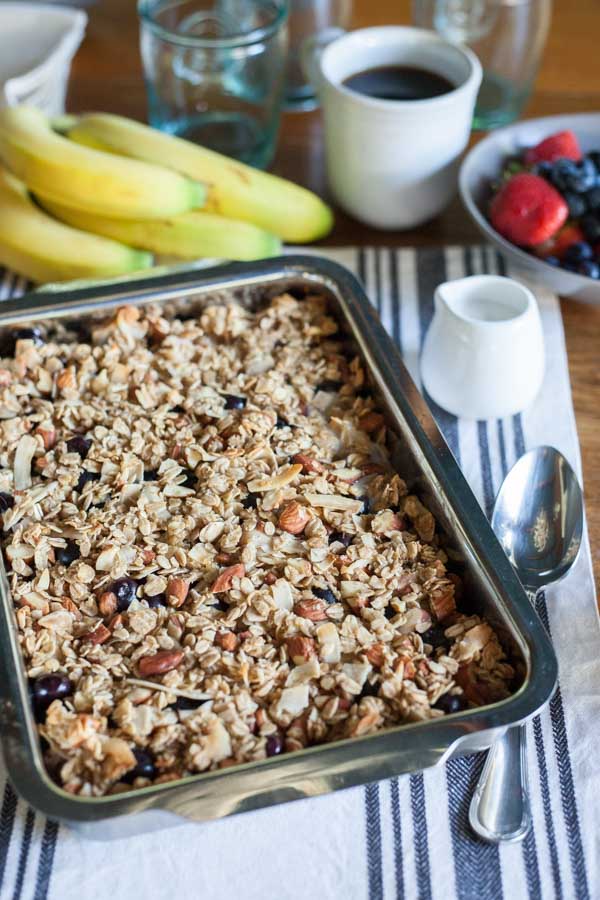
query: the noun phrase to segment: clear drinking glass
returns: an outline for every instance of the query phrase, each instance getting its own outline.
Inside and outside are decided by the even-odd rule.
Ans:
[[[150,123],[157,128],[188,139],[255,166],[266,167],[271,160],[275,149],[283,97],[287,41],[287,0],[139,0],[140,42],[147,91]]]
[[[314,108],[318,105],[312,85],[307,82],[301,59],[301,50],[305,40],[321,33],[337,28],[347,30],[350,24],[352,12],[352,0],[289,0],[289,47],[287,65],[285,100],[286,108],[292,110],[306,110]]]
[[[473,125],[475,129],[485,130],[508,124],[518,117],[532,89],[547,36],[551,15],[551,0],[413,0],[413,21],[418,27],[433,28],[448,40],[467,45],[478,55],[484,71],[483,79],[477,100]]]

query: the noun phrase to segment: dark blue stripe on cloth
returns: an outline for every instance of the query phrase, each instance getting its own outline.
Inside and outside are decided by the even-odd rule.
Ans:
[[[494,503],[495,494],[492,475],[488,435],[488,427],[486,421],[480,421],[477,423],[478,433],[478,438],[483,488],[484,507],[488,520],[491,516]]]
[[[28,861],[31,842],[35,819],[35,814],[32,808],[29,807],[26,815],[21,844],[13,894],[13,900],[20,900],[26,870]]]
[[[2,887],[4,879],[7,860],[13,831],[17,805],[17,796],[9,783],[6,782],[0,814],[0,898],[2,895]]]
[[[366,831],[368,892],[369,900],[383,900],[383,881],[382,846],[379,787],[377,783],[366,785],[365,792]]]
[[[431,878],[429,858],[426,804],[425,798],[424,779],[422,773],[410,776],[410,785],[411,807],[413,823],[413,836],[415,851],[415,861],[417,885],[417,895],[420,900],[431,900]]]
[[[506,445],[504,432],[504,428],[502,420],[498,420],[497,424],[498,432],[499,453],[500,455],[501,468],[503,479],[508,472],[508,467],[506,451]]]
[[[470,829],[468,819],[469,805],[484,763],[484,753],[449,760],[446,767],[447,775],[448,805],[454,858],[456,893],[458,900],[502,900],[503,895],[501,870],[497,845],[487,844],[477,839]],[[449,890],[446,896],[451,896]]]
[[[48,894],[59,829],[59,824],[52,820],[47,820],[43,833],[35,889],[33,896],[33,900],[46,900]]]
[[[526,881],[529,900],[541,900],[542,896],[540,874],[537,853],[537,848],[534,828],[533,825],[522,841],[522,851]]]
[[[522,415],[519,413],[513,417],[513,425],[515,449],[515,456],[517,460],[526,453],[526,446],[525,442]]]
[[[561,900],[563,893],[554,823],[552,812],[548,773],[544,742],[540,717],[536,716],[533,720],[533,733],[539,772],[541,795],[544,815],[544,819],[549,851],[551,872],[556,900]]]
[[[582,839],[570,755],[562,695],[559,685],[550,701],[549,707],[553,739],[558,767],[561,802],[565,822],[574,886],[574,896],[579,900],[586,900],[590,898]],[[536,610],[550,637],[551,632],[544,590],[540,591],[536,598]]]
[[[392,335],[401,353],[402,351],[401,310],[401,302],[399,286],[398,261],[397,250],[388,248],[390,287],[391,305],[392,321]]]
[[[392,818],[392,825],[394,856],[394,864],[396,887],[396,900],[404,900],[405,894],[403,863],[401,815],[398,778],[390,780],[390,799]]]

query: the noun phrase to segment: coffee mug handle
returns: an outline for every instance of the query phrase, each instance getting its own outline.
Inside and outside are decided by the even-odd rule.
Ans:
[[[300,56],[303,73],[316,92],[319,90],[321,81],[321,73],[320,60],[323,53],[327,46],[346,33],[345,29],[338,27],[330,27],[320,31],[315,34],[308,37],[303,41],[300,50]]]

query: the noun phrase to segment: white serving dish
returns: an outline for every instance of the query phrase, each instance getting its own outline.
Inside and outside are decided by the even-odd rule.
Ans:
[[[490,182],[496,178],[506,157],[515,154],[523,147],[534,145],[554,132],[570,129],[577,135],[583,152],[600,149],[600,113],[585,113],[581,114],[560,115],[523,121],[491,133],[471,150],[462,163],[459,178],[459,188],[462,200],[469,214],[486,239],[495,245],[511,265],[534,276],[557,294],[592,303],[600,304],[600,281],[551,266],[506,240],[492,227],[487,218],[487,206],[490,196]]]
[[[49,115],[59,115],[64,112],[66,91],[71,61],[83,38],[87,22],[87,15],[83,11],[57,5],[15,2],[0,2],[0,107],[25,104],[37,107]]]

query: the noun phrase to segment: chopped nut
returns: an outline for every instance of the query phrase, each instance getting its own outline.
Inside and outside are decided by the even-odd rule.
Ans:
[[[234,652],[238,644],[238,637],[232,631],[227,631],[223,632],[218,632],[215,638],[215,642],[224,650],[230,652]]]
[[[47,429],[39,427],[34,430],[33,435],[39,435],[42,439],[43,445],[45,450],[50,450],[55,446],[56,442],[56,432],[52,429]]]
[[[454,585],[448,585],[432,591],[430,598],[430,603],[432,611],[438,621],[443,621],[456,611],[456,604],[454,596]]]
[[[81,639],[93,644],[104,644],[111,636],[111,631],[101,623],[94,629],[94,630],[82,635]]]
[[[295,614],[301,617],[306,618],[312,621],[321,621],[327,619],[326,606],[325,602],[319,599],[305,599],[296,603],[293,609]]]
[[[100,614],[105,618],[112,616],[116,612],[118,604],[117,598],[115,594],[109,591],[105,591],[100,596],[98,600],[98,609]]]
[[[268,586],[275,584],[277,577],[274,572],[267,572],[264,579],[265,584],[270,585]]]
[[[359,419],[359,428],[365,432],[370,433],[375,431],[384,425],[384,418],[381,414],[374,412],[370,412]]]
[[[144,678],[149,676],[163,674],[177,668],[183,660],[184,652],[178,650],[170,651],[160,651],[153,655],[141,657],[138,662],[138,670],[141,677]]]
[[[245,568],[244,564],[236,564],[229,567],[219,574],[219,575],[212,585],[211,590],[214,593],[221,593],[229,590],[230,589],[235,578],[243,578],[245,574]]]
[[[172,578],[168,580],[166,592],[168,604],[174,608],[179,608],[185,603],[189,590],[189,586],[188,582],[181,578]]]
[[[299,534],[303,531],[310,519],[310,515],[305,508],[294,500],[285,506],[279,516],[278,524],[281,529],[292,534]]]
[[[381,643],[373,643],[367,650],[365,655],[371,664],[376,668],[381,668],[384,662],[384,645]]]
[[[299,453],[294,456],[293,461],[301,466],[303,471],[316,473],[320,474],[326,471],[325,467],[318,461],[302,453]]]
[[[295,635],[287,639],[287,646],[288,654],[295,664],[300,665],[310,659],[315,653],[315,644],[313,639],[299,635]]]

